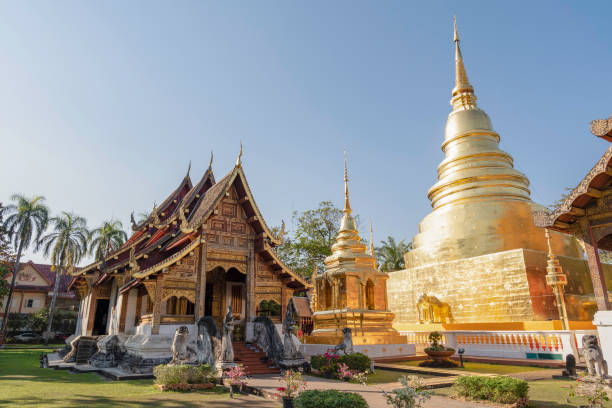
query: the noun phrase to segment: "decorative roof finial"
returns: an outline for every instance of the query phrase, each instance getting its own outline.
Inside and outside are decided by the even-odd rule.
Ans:
[[[243,148],[241,140],[240,142],[240,149],[236,164],[237,167],[240,167],[241,165],[241,156],[242,158]]]
[[[189,178],[191,166],[191,161],[190,159],[187,171],[185,178]]]
[[[372,220],[370,217],[370,254],[371,256],[375,256],[374,244],[373,237],[373,227]]]
[[[472,109],[476,107],[476,97],[474,93],[474,90],[468,79],[459,43],[460,42],[456,20],[456,16],[453,17],[454,25],[454,36],[453,40],[455,44],[455,86],[452,92],[451,104],[455,110],[461,107],[464,109]]]
[[[343,211],[350,214],[351,213],[351,209],[349,199],[348,179],[347,160],[347,156],[346,147],[344,150],[344,172],[345,194],[345,202]]]
[[[213,157],[213,151],[211,150],[210,160],[209,163],[209,167],[207,168],[212,169]]]

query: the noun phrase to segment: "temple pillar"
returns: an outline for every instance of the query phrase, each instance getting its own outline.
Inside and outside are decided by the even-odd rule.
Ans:
[[[256,271],[256,258],[254,246],[254,241],[250,240],[248,242],[247,266],[246,283],[246,307],[245,314],[247,322],[251,321],[255,316],[255,293]]]
[[[93,330],[94,319],[96,307],[97,293],[97,288],[92,285],[91,291],[89,297],[89,302],[87,317],[87,323],[85,329],[85,333],[82,335],[91,335]]]
[[[590,222],[587,218],[583,220],[585,221],[580,223],[584,233],[583,232],[582,236],[591,278],[598,310],[601,311],[611,310],[604,274],[599,255],[597,243],[594,238]]]
[[[197,272],[196,295],[196,307],[195,318],[196,322],[201,318],[205,316],[206,277],[207,249],[207,243],[204,240],[200,246],[198,267]]]
[[[109,304],[107,313],[106,334],[117,334],[118,328],[117,304],[118,300],[118,290],[117,279],[113,279],[111,284]]]
[[[159,328],[161,317],[161,309],[162,287],[162,277],[158,275],[157,281],[156,279],[155,285],[153,303],[153,315],[151,333],[154,334],[159,334]]]
[[[130,295],[133,290],[130,290],[121,294],[121,303],[119,321],[119,333],[125,333],[126,325],[127,314],[130,300]]]

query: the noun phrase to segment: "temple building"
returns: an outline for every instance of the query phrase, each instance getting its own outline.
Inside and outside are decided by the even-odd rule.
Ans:
[[[438,165],[438,181],[427,193],[433,209],[420,223],[418,233],[413,240],[413,249],[405,254],[405,269],[390,273],[388,289],[389,306],[396,316],[394,327],[400,330],[425,330],[426,324],[431,329],[493,329],[497,328],[516,329],[561,328],[552,290],[545,280],[548,248],[545,231],[534,224],[532,213],[545,208],[531,201],[528,178],[513,167],[513,157],[499,148],[500,136],[493,129],[489,116],[478,106],[474,89],[468,79],[459,43],[459,38],[455,23],[455,84],[451,99],[452,112],[448,116],[442,148],[446,158]],[[589,323],[596,309],[593,287],[582,249],[574,237],[554,231],[551,235],[551,248],[568,278],[565,294],[570,325],[575,328],[591,327]],[[607,276],[612,276],[610,267],[605,267]]]
[[[336,240],[331,249],[333,253],[324,260],[326,268],[324,273],[313,275],[312,279],[314,290],[312,301],[314,312],[312,316],[314,328],[311,335],[305,338],[307,355],[316,351],[323,352],[329,347],[343,342],[345,328],[350,328],[352,333],[352,344],[371,357],[414,354],[413,346],[407,344],[406,337],[399,334],[392,326],[394,315],[389,309],[387,298],[387,273],[378,270],[373,249],[368,254],[366,245],[361,241],[349,202],[348,175],[345,159],[345,201],[341,223]],[[311,347],[316,345],[324,347]],[[397,350],[393,350],[393,344]]]
[[[600,258],[600,250],[612,251],[612,146],[608,146],[606,151],[599,160],[572,191],[564,197],[560,205],[551,211],[543,210],[534,212],[534,221],[537,226],[573,235],[579,240],[585,250],[590,272],[590,276],[594,290],[597,312],[594,318],[594,324],[598,326],[599,338],[605,359],[609,362],[612,357],[612,311],[608,289],[612,283],[610,276]],[[612,115],[607,119],[599,119],[591,121],[591,132],[608,142],[612,142]]]
[[[125,244],[102,261],[93,263],[75,273],[71,286],[77,290],[81,302],[77,336],[118,335],[132,359],[150,367],[169,357],[172,337],[178,326],[186,326],[195,337],[194,323],[201,317],[212,316],[220,327],[228,305],[232,305],[234,317],[238,321],[234,333],[234,340],[244,340],[252,329],[250,321],[258,315],[265,315],[279,325],[292,294],[304,292],[310,285],[280,261],[273,248],[282,243],[284,229],[277,236],[271,232],[257,206],[246,179],[241,162],[242,150],[235,166],[222,180],[216,181],[210,166],[194,186],[188,172],[177,187],[161,204],[156,206],[146,221],[136,225],[132,217],[133,234]]]

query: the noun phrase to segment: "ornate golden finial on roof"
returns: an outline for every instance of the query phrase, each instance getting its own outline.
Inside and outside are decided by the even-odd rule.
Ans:
[[[191,161],[190,159],[188,166],[187,172],[185,178],[189,178],[190,174],[191,165]]]
[[[471,109],[476,107],[476,97],[474,93],[474,90],[468,79],[459,43],[460,42],[456,20],[456,16],[453,17],[454,25],[454,38],[453,40],[455,44],[455,86],[452,92],[451,104],[454,110],[461,108],[466,109]]]
[[[347,156],[346,149],[344,149],[344,172],[345,194],[345,202],[343,211],[350,214],[351,213],[351,209],[349,199],[348,179],[347,160]]]
[[[213,157],[213,151],[211,150],[210,160],[209,163],[209,167],[207,168],[212,169]]]
[[[373,239],[373,227],[372,220],[370,217],[370,255],[374,256],[375,255]]]
[[[236,164],[237,167],[240,167],[241,165],[241,156],[242,158],[243,148],[241,140],[240,142],[240,149]]]
[[[552,249],[550,239],[550,234],[548,228],[545,228],[545,236],[547,240],[548,250],[549,257],[550,256],[554,256],[552,252]]]

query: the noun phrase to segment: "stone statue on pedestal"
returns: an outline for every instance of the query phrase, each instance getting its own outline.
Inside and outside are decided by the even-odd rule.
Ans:
[[[282,369],[288,369],[305,368],[308,372],[308,363],[301,352],[299,350],[299,345],[301,344],[297,338],[293,333],[295,322],[292,310],[288,307],[283,324],[284,335],[283,346],[283,356],[279,364]]]
[[[224,363],[230,363],[234,362],[234,354],[232,342],[232,335],[235,324],[236,326],[236,321],[234,320],[232,308],[231,303],[228,307],[226,315],[223,322],[223,328],[222,347],[221,358]]]
[[[197,323],[198,334],[197,343],[197,348],[196,352],[197,356],[197,362],[201,364],[207,364],[212,367],[215,362],[213,348],[210,335],[204,318],[200,318]]]

